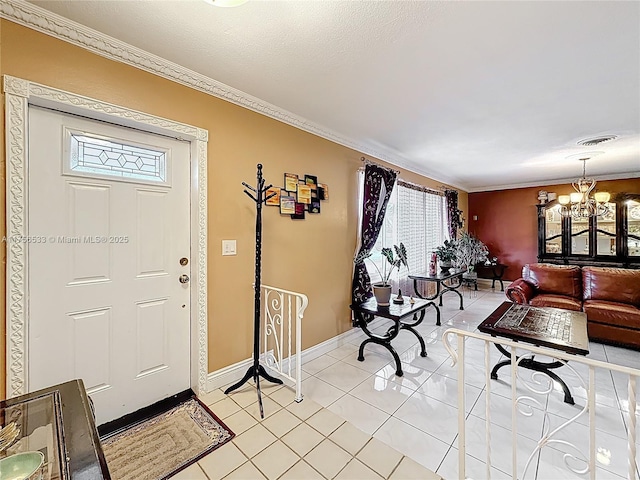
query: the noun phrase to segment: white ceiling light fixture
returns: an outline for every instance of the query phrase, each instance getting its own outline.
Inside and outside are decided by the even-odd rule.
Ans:
[[[605,214],[608,210],[607,203],[610,199],[610,194],[607,192],[595,192],[592,198],[590,195],[595,188],[596,182],[594,179],[586,177],[586,161],[595,156],[605,152],[587,152],[585,153],[571,156],[567,158],[576,158],[583,162],[583,176],[571,184],[576,191],[568,195],[562,195],[558,196],[558,201],[562,207],[562,213],[575,219],[582,219]]]
[[[205,2],[215,6],[222,7],[234,7],[239,6],[247,2],[249,0],[204,0]]]

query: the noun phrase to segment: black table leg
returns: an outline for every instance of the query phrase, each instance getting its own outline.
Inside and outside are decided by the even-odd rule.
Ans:
[[[423,339],[419,333],[412,328],[413,327],[403,325],[400,329],[409,331],[415,335],[420,343],[421,349],[420,355],[423,357],[427,357],[426,347],[425,343]]]
[[[355,312],[355,314],[358,324],[365,334],[369,337],[362,342],[359,349],[358,361],[364,361],[364,347],[369,343],[374,343],[383,346],[390,352],[394,359],[396,364],[396,376],[402,376],[403,374],[399,357],[397,353],[391,344],[391,341],[399,334],[400,322],[398,321],[388,329],[385,336],[382,336],[374,334],[368,329],[367,324],[375,317],[372,315],[364,314],[360,312]],[[422,312],[422,318],[424,315],[424,309]]]
[[[395,361],[396,365],[396,375],[401,377],[403,374],[399,357],[396,351],[390,343],[378,338],[372,337],[363,341],[360,346],[359,351],[358,361],[364,361],[364,347],[369,343],[374,343],[382,346],[386,348],[392,355]]]
[[[405,322],[401,322],[400,327],[401,330],[407,330],[414,334],[417,338],[419,342],[421,347],[421,351],[420,355],[423,357],[427,357],[426,346],[422,336],[413,328],[421,324],[425,316],[425,310],[420,311],[420,317],[418,318],[414,315],[415,322],[411,323]]]
[[[428,306],[427,304],[427,307],[432,306],[435,308],[436,312],[436,326],[441,326],[441,313],[439,308],[438,305],[435,304],[435,302],[430,302]]]
[[[423,308],[418,314],[414,314],[414,322],[407,322],[395,320],[393,326],[392,324],[384,335],[378,335],[374,334],[368,329],[367,325],[375,316],[366,314],[356,311],[355,314],[358,324],[365,334],[369,337],[362,342],[359,348],[358,361],[364,361],[364,349],[367,344],[372,343],[382,346],[388,350],[394,359],[396,366],[396,376],[402,377],[403,373],[399,356],[391,344],[392,340],[396,338],[400,330],[408,330],[418,339],[421,349],[420,355],[425,358],[427,355],[425,342],[419,333],[413,328],[421,324],[425,316],[425,309]]]
[[[492,287],[490,288],[494,289],[495,287],[495,282],[496,280],[500,282],[501,287],[501,291],[504,291],[504,287],[502,279],[506,269],[506,265],[493,265],[492,268],[492,272],[493,276],[492,281]]]
[[[556,374],[550,371],[552,369],[556,369],[566,364],[560,361],[546,362],[541,362],[534,360],[535,357],[529,358],[524,358],[520,361],[520,357],[516,356],[516,362],[519,362],[518,366],[531,370],[541,372],[558,382],[562,388],[564,393],[564,402],[571,405],[575,405],[575,402],[566,383]],[[511,364],[511,353],[501,345],[495,344],[496,348],[509,359],[497,363],[492,370],[491,374],[491,378],[495,380],[498,379],[497,373],[500,368]]]
[[[428,306],[432,306],[435,308],[437,317],[436,322],[436,326],[441,326],[441,313],[439,307],[440,306],[442,306],[442,300],[440,296],[440,282],[436,282],[436,294],[429,297],[425,297],[421,295],[418,286],[418,282],[415,278],[413,281],[414,287],[414,292],[417,297],[425,300],[429,300],[430,302]],[[438,306],[433,300],[440,298],[440,302]]]
[[[443,290],[440,296],[440,306],[442,306],[442,296],[447,292],[452,292],[457,294],[460,300],[460,305],[459,309],[464,311],[463,300],[463,295],[457,290],[463,285],[462,272],[459,276],[452,278],[453,281],[457,281],[457,284],[447,285],[443,283]]]

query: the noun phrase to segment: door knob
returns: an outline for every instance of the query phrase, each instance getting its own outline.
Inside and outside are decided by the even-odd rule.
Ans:
[[[185,284],[189,282],[189,276],[185,274],[184,274],[179,277],[179,282],[183,284]]]

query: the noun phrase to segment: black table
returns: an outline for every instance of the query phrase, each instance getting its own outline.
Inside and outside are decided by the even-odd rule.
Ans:
[[[364,347],[369,343],[374,343],[385,347],[392,355],[396,364],[396,376],[403,376],[400,360],[398,355],[391,343],[397,336],[400,330],[408,330],[416,336],[421,346],[421,357],[427,357],[425,342],[422,337],[414,328],[424,320],[425,310],[431,303],[424,300],[417,300],[412,304],[407,297],[402,305],[392,303],[388,306],[378,306],[374,297],[363,303],[349,306],[354,312],[357,324],[369,338],[361,343],[359,350],[358,361],[364,361]],[[368,323],[376,316],[390,319],[395,322],[387,331],[385,335],[378,335],[371,332],[368,328]],[[406,317],[412,317],[412,321],[406,321]]]
[[[463,301],[463,295],[457,290],[463,285],[463,275],[466,271],[465,267],[460,269],[452,269],[441,271],[434,275],[423,274],[421,275],[409,275],[409,278],[413,280],[414,284],[414,293],[420,298],[429,301],[427,306],[432,306],[436,309],[437,315],[436,325],[441,326],[440,311],[439,306],[443,306],[442,299],[442,295],[447,292],[452,292],[458,295],[460,299],[460,310],[464,310]],[[432,296],[422,296],[418,287],[418,281],[425,282],[432,282],[436,283],[436,293]],[[443,282],[450,280],[453,282],[448,285]],[[433,300],[439,299],[438,306]]]
[[[501,287],[501,291],[504,291],[504,285],[502,279],[506,270],[508,266],[504,264],[498,263],[493,264],[478,264],[475,268],[480,271],[490,271],[491,278],[492,282],[492,289],[496,288],[495,287],[495,282],[499,280]]]
[[[585,355],[589,353],[588,347],[587,322],[586,314],[580,312],[548,307],[536,307],[508,302],[503,302],[493,313],[478,326],[478,331],[495,336],[499,336],[514,340],[551,348],[573,354]],[[559,383],[563,389],[565,403],[574,404],[574,400],[566,383],[551,370],[566,365],[563,361],[541,362],[532,357],[520,360],[518,365],[524,368],[544,373],[551,378]],[[496,348],[509,359],[497,363],[491,373],[491,379],[498,379],[497,371],[504,366],[511,364],[511,353],[501,345],[495,344]]]
[[[20,430],[20,436],[11,447],[3,452],[0,456],[27,450],[40,450],[45,456],[45,466],[52,478],[76,480],[110,480],[110,475],[95,426],[91,403],[86,394],[82,380],[74,380],[0,402],[0,425],[16,424]],[[42,432],[46,432],[47,441],[43,441]],[[44,478],[50,478],[46,472]]]

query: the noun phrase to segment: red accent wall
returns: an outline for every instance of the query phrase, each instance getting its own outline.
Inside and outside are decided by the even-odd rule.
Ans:
[[[509,265],[503,277],[507,280],[514,280],[520,277],[523,265],[537,262],[537,211],[535,207],[539,202],[537,197],[540,190],[562,194],[570,193],[573,189],[570,184],[562,185],[543,185],[534,187],[495,191],[469,193],[468,231],[475,235],[489,247],[490,257],[497,256],[500,262]],[[609,192],[613,194],[622,192],[633,193],[640,193],[640,178],[604,181],[597,181],[597,190]]]

